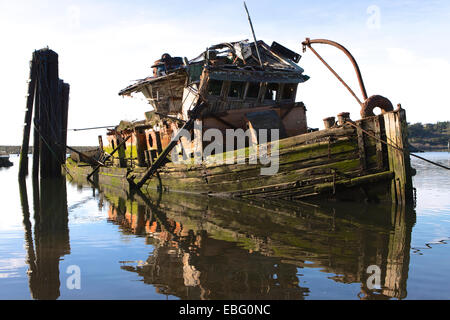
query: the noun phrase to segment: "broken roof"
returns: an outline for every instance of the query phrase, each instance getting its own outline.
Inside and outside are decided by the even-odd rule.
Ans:
[[[230,71],[243,71],[236,73],[236,76],[241,78],[231,80],[236,80],[247,81],[251,79],[257,81],[267,79],[264,75],[266,72],[272,74],[271,78],[275,79],[279,78],[281,82],[304,82],[310,78],[302,73],[305,71],[295,63],[299,61],[301,56],[277,43],[274,41],[270,47],[261,40],[257,41],[257,47],[261,61],[259,61],[255,43],[249,43],[247,39],[242,41],[222,43],[212,46],[195,58],[189,61],[187,65],[183,65],[176,69],[170,71],[168,74],[160,76],[151,76],[138,80],[133,84],[121,90],[118,95],[129,95],[134,92],[140,92],[149,84],[156,85],[159,81],[172,80],[182,81],[186,78],[190,65],[204,64],[212,71],[217,71],[217,77],[220,77],[220,72],[226,69]],[[224,79],[228,79],[230,75],[224,76]],[[256,77],[251,78],[250,72]]]

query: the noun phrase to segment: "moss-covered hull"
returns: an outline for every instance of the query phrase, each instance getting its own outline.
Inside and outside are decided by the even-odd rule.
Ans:
[[[406,136],[404,129],[406,122],[404,111],[400,109],[383,115],[367,118],[356,122],[356,126],[346,125],[278,140],[279,152],[276,174],[262,175],[260,170],[265,167],[259,163],[255,164],[245,163],[239,164],[213,163],[206,161],[199,165],[191,164],[167,164],[159,170],[158,174],[148,181],[143,187],[168,191],[207,194],[212,195],[251,198],[263,197],[268,198],[300,199],[314,197],[325,197],[349,200],[408,202],[412,197],[412,190],[409,163],[409,155],[387,145],[384,141],[390,144],[394,141],[400,149]],[[100,183],[128,189],[127,173],[135,176],[135,182],[140,180],[147,168],[141,167],[134,167],[130,173],[130,168],[102,167],[94,177]],[[72,175],[88,175],[93,169],[88,166],[77,166],[70,158],[67,162],[67,167]]]

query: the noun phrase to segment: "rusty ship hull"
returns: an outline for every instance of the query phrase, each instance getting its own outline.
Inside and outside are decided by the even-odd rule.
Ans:
[[[264,176],[260,174],[262,164],[214,164],[203,163],[199,165],[191,164],[167,164],[159,170],[157,175],[144,184],[143,189],[149,188],[163,191],[205,194],[216,196],[254,198],[301,199],[314,198],[333,198],[345,200],[404,203],[412,200],[412,188],[409,159],[409,155],[401,151],[406,141],[406,124],[405,111],[401,109],[356,121],[353,126],[346,123],[335,127],[279,140],[279,168],[277,174]],[[133,174],[139,180],[148,168],[136,166],[132,169],[111,166],[100,168],[92,178],[100,184],[104,184],[119,188],[128,189],[127,175]],[[86,176],[92,172],[92,168],[88,166],[80,166],[69,158],[67,162],[67,168],[71,175]],[[389,145],[393,142],[397,148]]]

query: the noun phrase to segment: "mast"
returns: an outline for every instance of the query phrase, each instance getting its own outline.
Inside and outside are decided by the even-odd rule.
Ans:
[[[259,61],[261,67],[263,67],[260,55],[258,48],[257,42],[254,30],[250,16],[245,2],[244,0],[244,5],[247,15],[251,29],[253,36],[256,50]]]

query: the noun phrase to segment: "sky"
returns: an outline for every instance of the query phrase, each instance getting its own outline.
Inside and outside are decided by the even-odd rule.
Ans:
[[[33,51],[47,46],[59,54],[59,77],[70,84],[69,129],[115,125],[123,119],[130,120],[144,119],[144,112],[152,109],[145,101],[118,96],[118,92],[136,80],[151,75],[151,64],[165,53],[192,59],[213,44],[252,38],[242,0],[214,1],[130,0],[126,1],[0,0],[0,109],[0,145],[21,145],[23,132],[29,63]],[[269,44],[274,40],[303,55],[299,64],[311,78],[299,86],[297,100],[305,102],[309,127],[323,128],[322,119],[345,111],[350,112],[351,119],[358,120],[360,108],[356,101],[342,85],[309,50],[303,53],[301,43],[306,37],[330,39],[342,44],[353,54],[359,64],[368,95],[380,94],[390,99],[394,106],[401,103],[406,112],[408,122],[430,123],[450,120],[450,106],[446,94],[449,90],[450,58],[450,1],[422,1],[402,0],[380,1],[270,1],[246,0],[257,38]],[[343,53],[332,47],[316,45],[316,49],[362,99],[356,77],[351,64]],[[97,145],[99,134],[105,134],[104,130],[68,131],[68,145]]]

